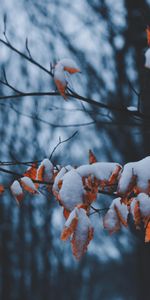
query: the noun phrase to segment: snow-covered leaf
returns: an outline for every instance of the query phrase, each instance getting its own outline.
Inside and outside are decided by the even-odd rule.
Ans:
[[[36,179],[40,181],[51,182],[51,181],[53,177],[53,173],[54,169],[53,165],[50,160],[46,158],[46,159],[43,160],[40,165],[37,171],[37,175]]]
[[[31,179],[29,177],[25,176],[26,177],[22,177],[20,180],[20,183],[23,188],[23,189],[32,194],[37,194],[38,192],[35,185]]]
[[[11,186],[10,189],[12,193],[12,194],[16,200],[18,204],[19,203],[23,200],[23,198],[24,196],[22,188],[20,184],[16,179]]]
[[[149,69],[150,69],[150,48],[148,48],[145,53],[145,67]]]
[[[65,224],[64,230],[63,231],[61,237],[64,240],[68,239],[69,236],[71,236],[72,251],[74,255],[77,259],[80,259],[87,249],[87,247],[89,243],[93,237],[93,228],[91,224],[90,220],[87,215],[85,210],[81,208],[75,208],[71,213]]]
[[[68,211],[72,211],[74,208],[74,207],[83,202],[84,190],[81,176],[77,173],[75,169],[72,169],[63,176],[62,180],[62,184],[61,188],[59,192],[59,198],[61,205],[63,205]]]
[[[57,64],[58,65],[62,65],[64,70],[70,73],[70,74],[74,74],[75,73],[80,72],[80,70],[78,66],[77,65],[74,60],[65,58],[60,60],[59,61]]]
[[[104,228],[108,230],[110,234],[111,234],[118,231],[120,228],[121,224],[125,226],[127,226],[128,210],[127,206],[123,203],[121,202],[121,198],[117,198],[113,200],[111,205],[109,209],[104,217]]]
[[[54,69],[54,81],[56,85],[58,90],[65,100],[67,98],[66,93],[67,82],[64,71],[64,68],[62,64],[57,64]]]
[[[150,170],[150,156],[147,157],[137,162],[129,163],[124,166],[119,182],[118,187],[118,193],[121,195],[125,195],[132,191],[133,191],[137,194],[141,192],[143,192],[148,193],[149,191]]]

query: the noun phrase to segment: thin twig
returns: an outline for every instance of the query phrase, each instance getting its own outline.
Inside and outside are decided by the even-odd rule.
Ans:
[[[62,141],[61,140],[60,136],[59,138],[59,142],[58,143],[54,148],[51,153],[49,157],[49,160],[51,160],[54,153],[59,146],[60,145],[63,143],[64,143],[70,140],[74,137],[75,137],[75,136],[78,132],[79,131],[75,131],[70,137]]]
[[[30,59],[32,59],[32,57],[29,49],[28,42],[28,38],[26,38],[26,43],[25,41],[26,49],[27,51]]]
[[[89,212],[89,216],[90,216],[96,213],[100,214],[102,212],[108,211],[109,207],[104,208],[100,208],[98,209],[94,207],[91,205],[90,208],[94,211],[90,213]]]

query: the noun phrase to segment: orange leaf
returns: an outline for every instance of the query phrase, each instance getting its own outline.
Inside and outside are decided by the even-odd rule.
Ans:
[[[58,188],[61,189],[63,181],[61,178],[58,183]]]
[[[146,228],[145,237],[145,242],[150,242],[150,223],[149,221]]]
[[[64,67],[64,70],[70,73],[70,74],[74,74],[75,73],[80,72],[80,69],[71,67]]]
[[[109,179],[109,183],[110,185],[115,184],[118,178],[119,173],[121,169],[121,166],[118,165],[112,174]]]
[[[147,34],[147,41],[149,47],[150,45],[150,26],[147,26],[146,32]]]
[[[69,212],[65,207],[63,210],[63,214],[66,220],[67,220],[70,214],[70,210]]]
[[[64,241],[66,241],[69,237],[75,230],[77,226],[78,221],[78,217],[76,215],[72,220],[70,224],[69,223],[69,227],[65,226],[65,227],[61,235],[61,239]]]
[[[93,193],[89,191],[90,192],[86,192],[86,194],[84,196],[85,203],[90,205],[92,202],[96,200],[97,194],[95,193]]]
[[[29,177],[24,177],[20,179],[20,183],[23,188],[23,189],[32,194],[37,194],[38,192],[36,188],[36,187],[32,181]]]
[[[88,245],[93,238],[94,229],[91,227],[92,228],[88,228],[87,235],[86,239],[84,240],[82,240],[78,239],[76,232],[75,234],[74,232],[73,237],[71,241],[72,246],[72,250],[73,254],[76,258],[76,259],[80,259],[87,250]]]
[[[33,163],[31,167],[27,169],[27,170],[23,175],[23,176],[31,178],[33,180],[37,179],[36,178],[37,170],[37,164],[35,163]]]
[[[1,183],[0,185],[0,193],[1,195],[4,191],[4,187]]]
[[[75,231],[73,232],[72,241],[71,239],[72,249],[73,255],[77,258],[75,259],[80,259],[82,256],[86,251],[89,243],[93,237],[93,233],[94,231],[89,219],[84,209],[80,208],[77,212],[78,218],[78,222]]]
[[[45,166],[43,165],[42,165],[38,168],[37,179],[37,180],[42,181],[43,181],[43,178]]]
[[[93,164],[93,163],[97,162],[97,160],[94,154],[90,149],[89,151],[89,164]]]
[[[66,92],[66,84],[64,85],[60,80],[56,79],[55,78],[55,83],[57,87],[57,88],[60,93],[64,98],[65,99],[67,99]]]

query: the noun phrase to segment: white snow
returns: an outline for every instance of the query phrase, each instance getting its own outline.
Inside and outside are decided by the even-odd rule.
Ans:
[[[111,233],[118,231],[122,223],[117,214],[115,207],[117,208],[123,220],[127,223],[128,213],[129,213],[128,210],[127,206],[123,203],[121,203],[121,199],[120,197],[113,200],[111,205],[104,218],[104,228],[105,228]]]
[[[19,196],[17,195],[23,194],[23,191],[20,184],[16,179],[10,187],[11,191],[14,196]]]
[[[136,197],[136,200],[140,201],[139,202],[140,211],[142,216],[145,217],[150,216],[150,198],[147,194],[143,193],[141,193]]]
[[[46,159],[43,160],[39,166],[38,170],[37,171],[37,177],[38,179],[38,174],[40,170],[41,167],[44,166],[43,179],[43,180],[48,182],[52,180],[54,167],[53,166],[53,165],[50,160],[46,158]]]
[[[86,251],[86,247],[89,241],[88,240],[89,230],[92,230],[92,226],[89,218],[86,213],[84,209],[80,208],[81,209],[76,209],[76,213],[78,218],[78,221],[77,226],[73,235],[73,238],[75,242],[75,246],[74,244],[74,242],[72,246],[73,250],[73,251],[77,258],[80,258],[85,251]]]
[[[130,111],[137,111],[137,107],[133,106],[129,106],[126,108]]]
[[[150,156],[147,157],[137,162],[135,162],[129,163],[124,166],[123,171],[120,178],[118,186],[118,191],[123,194],[124,192],[125,194],[128,190],[129,185],[134,175],[137,176],[137,185],[141,192],[147,192],[149,186],[150,174]]]
[[[75,207],[71,213],[70,214],[66,222],[65,223],[65,227],[70,227],[71,224],[73,220],[77,215],[78,208]]]
[[[134,217],[134,210],[137,200],[138,199],[134,198],[133,199],[130,205],[130,211],[133,217]]]
[[[62,167],[61,169],[56,176],[54,182],[53,186],[53,190],[58,192],[59,190],[58,186],[58,182],[63,178],[64,174],[72,169],[73,169],[73,167],[69,165],[65,166],[67,167]]]
[[[57,80],[60,81],[63,86],[66,87],[67,83],[64,71],[64,69],[63,65],[58,63],[58,65],[57,63],[54,69],[54,80],[56,84],[57,87]]]
[[[116,163],[106,162],[97,162],[90,165],[83,165],[77,168],[76,171],[83,177],[88,177],[89,175],[93,175],[95,177],[100,180],[109,180],[109,179],[112,174],[116,169],[119,165],[121,167],[120,165]]]
[[[150,48],[148,48],[145,53],[145,66],[146,68],[150,68]]]
[[[116,206],[124,220],[127,222],[128,214],[129,213],[128,210],[127,205],[126,205],[123,203],[121,203],[121,198],[119,197],[113,200],[111,205],[110,208],[114,208],[112,207]]]
[[[33,182],[30,178],[25,176],[26,177],[22,177],[21,179],[21,183],[22,182],[30,188],[35,191],[37,191],[37,190]]]
[[[104,222],[103,220],[104,226],[104,228],[108,230],[111,234],[112,233],[116,231],[120,228],[120,223],[116,212],[114,208],[115,207],[111,207],[108,211],[104,217]]]
[[[77,208],[77,206],[71,213],[65,224],[65,225],[64,229],[70,227],[72,222],[76,217],[77,219],[77,224],[72,233],[72,240],[71,238],[72,245],[72,249],[73,253],[77,259],[81,258],[82,254],[83,255],[87,248],[87,246],[89,243],[93,235],[93,228],[90,221],[89,217],[87,215],[85,210],[81,208]],[[69,236],[68,234],[67,239]],[[70,233],[71,235],[71,230]]]
[[[81,176],[75,171],[77,170],[72,169],[64,175],[62,179],[63,181],[62,186],[59,192],[59,195],[61,199],[61,201],[65,208],[71,211],[75,208],[74,207],[83,202],[83,197],[84,191],[83,187],[82,180]]]

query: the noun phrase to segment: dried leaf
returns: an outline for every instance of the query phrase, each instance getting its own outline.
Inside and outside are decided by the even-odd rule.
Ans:
[[[149,47],[150,45],[150,26],[147,26],[146,32],[147,34],[147,43]]]
[[[19,180],[21,185],[23,188],[23,189],[32,194],[37,194],[38,192],[35,185],[31,179],[29,177],[25,176],[26,177],[23,177]]]
[[[56,79],[55,78],[55,83],[57,87],[58,90],[65,100],[66,98],[67,100],[66,91],[66,84],[63,84],[60,80]]]
[[[63,214],[66,220],[67,220],[70,214],[70,210],[69,212],[68,210],[64,208],[63,210]]]
[[[116,232],[120,229],[120,221],[117,214],[115,209],[113,208],[115,207],[113,207],[109,209],[105,215],[103,221],[103,225],[106,230],[108,230],[109,233],[112,234]]]
[[[2,194],[3,193],[5,189],[3,185],[1,183],[0,186],[0,194]]]
[[[11,186],[10,188],[13,196],[14,196],[18,204],[20,204],[20,202],[22,202],[24,196],[23,191],[20,184],[16,179]]]
[[[35,163],[33,163],[31,167],[29,167],[25,173],[23,175],[24,177],[28,177],[32,179],[33,180],[37,179],[36,178],[37,170],[37,164]]]
[[[61,235],[61,239],[64,241],[66,241],[75,230],[77,226],[78,220],[77,213],[76,215],[76,210],[74,210],[70,215],[68,219],[65,224],[65,226]]]
[[[145,242],[150,242],[150,222],[148,222],[145,233]]]
[[[111,186],[112,185],[116,183],[117,183],[118,177],[121,170],[122,169],[120,165],[118,165],[110,177],[108,182]]]
[[[77,258],[75,259],[80,259],[86,251],[89,243],[93,237],[93,231],[94,231],[89,219],[84,209],[78,209],[77,214],[78,218],[78,222],[75,231],[73,232],[72,241],[71,239],[72,249],[73,255]]]
[[[90,149],[89,151],[89,164],[93,164],[93,163],[97,162],[97,160],[94,154]]]

